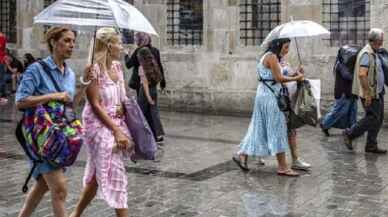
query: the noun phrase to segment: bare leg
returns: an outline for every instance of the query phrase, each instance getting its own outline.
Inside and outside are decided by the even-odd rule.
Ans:
[[[302,170],[309,170],[311,167],[312,166],[308,163],[300,159],[299,158],[298,146],[296,140],[296,132],[292,132],[288,134],[288,139],[291,152],[292,160],[292,164],[291,168],[293,169]]]
[[[54,217],[65,217],[66,213],[65,208],[65,203],[67,194],[66,179],[61,168],[57,170],[53,171],[43,175],[43,179],[44,178],[51,193]]]
[[[286,155],[283,151],[283,153],[279,153],[276,155],[278,163],[278,172],[277,170],[278,175],[293,176],[298,176],[299,174],[288,167],[286,159]]]
[[[128,217],[128,209],[118,209],[114,210],[116,211],[116,216],[119,217]]]
[[[80,217],[86,208],[94,198],[96,194],[98,187],[98,185],[95,176],[94,176],[91,181],[91,182],[87,184],[83,190],[83,191],[75,209],[70,216],[71,217]]]
[[[278,170],[280,171],[284,171],[288,169],[286,158],[286,154],[283,152],[284,153],[280,153],[276,154],[276,156],[278,163]]]
[[[39,177],[37,181],[34,185],[32,189],[28,194],[24,204],[18,216],[19,217],[27,217],[31,216],[32,213],[40,202],[46,192],[49,190],[47,185],[45,181],[42,177]]]
[[[244,154],[240,154],[239,156],[240,160],[243,164],[247,165],[248,155]]]
[[[296,135],[294,134],[289,134],[288,136],[288,140],[290,148],[292,159],[294,161],[298,160],[298,152],[296,140]]]

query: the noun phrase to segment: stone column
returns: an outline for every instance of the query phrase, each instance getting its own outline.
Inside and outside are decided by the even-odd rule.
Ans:
[[[40,56],[40,49],[42,48],[43,34],[42,27],[39,27],[33,24],[33,17],[39,13],[43,9],[44,1],[42,0],[17,0],[17,8],[18,16],[17,21],[18,41],[17,45],[19,49],[18,51],[19,55],[21,55],[28,52],[33,54],[35,56]]]

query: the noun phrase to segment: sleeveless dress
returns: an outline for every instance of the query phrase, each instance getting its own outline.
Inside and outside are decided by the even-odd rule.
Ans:
[[[109,206],[116,209],[127,208],[127,177],[125,169],[125,164],[131,153],[126,153],[114,150],[115,140],[112,131],[105,126],[94,113],[89,102],[86,102],[83,112],[83,122],[85,131],[84,140],[87,150],[87,161],[83,181],[84,185],[90,182],[95,174],[98,185],[97,198],[105,200]],[[115,123],[120,127],[124,134],[131,138],[123,117],[116,116],[117,106],[124,100],[126,96],[124,84],[123,72],[120,63],[114,62],[112,65],[113,70],[115,70],[120,79],[116,82],[112,81],[106,72],[101,71],[97,63],[93,69],[96,74],[98,79],[99,91],[101,102],[105,110]]]
[[[240,148],[238,154],[245,154],[251,156],[264,156],[275,155],[287,151],[288,147],[288,142],[286,120],[285,115],[279,109],[276,98],[269,88],[265,86],[262,82],[259,82],[256,94],[253,112],[248,130],[245,136],[240,144]],[[268,54],[265,54],[261,60],[257,64],[257,74],[259,78],[273,80],[272,71],[263,64],[263,59]],[[281,87],[280,83],[267,82],[276,93],[279,93]]]

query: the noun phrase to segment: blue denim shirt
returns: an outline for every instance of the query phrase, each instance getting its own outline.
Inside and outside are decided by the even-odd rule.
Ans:
[[[48,75],[40,64],[36,62],[28,67],[23,74],[22,79],[16,93],[15,101],[18,102],[30,96],[44,95],[46,94],[58,92],[55,87],[52,81]],[[75,93],[75,88],[76,82],[75,73],[65,63],[65,70],[63,74],[58,67],[54,62],[52,57],[49,56],[43,60],[49,67],[54,78],[59,86],[62,90],[67,92],[73,100]]]

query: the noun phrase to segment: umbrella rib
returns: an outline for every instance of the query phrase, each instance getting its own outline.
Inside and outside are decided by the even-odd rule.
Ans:
[[[83,0],[81,4],[81,2],[76,2],[69,0],[63,0],[63,3],[76,5],[77,6],[84,7],[82,6],[92,7],[103,8],[107,6],[109,4],[107,3],[102,1],[88,0]],[[103,6],[100,6],[101,5]]]

